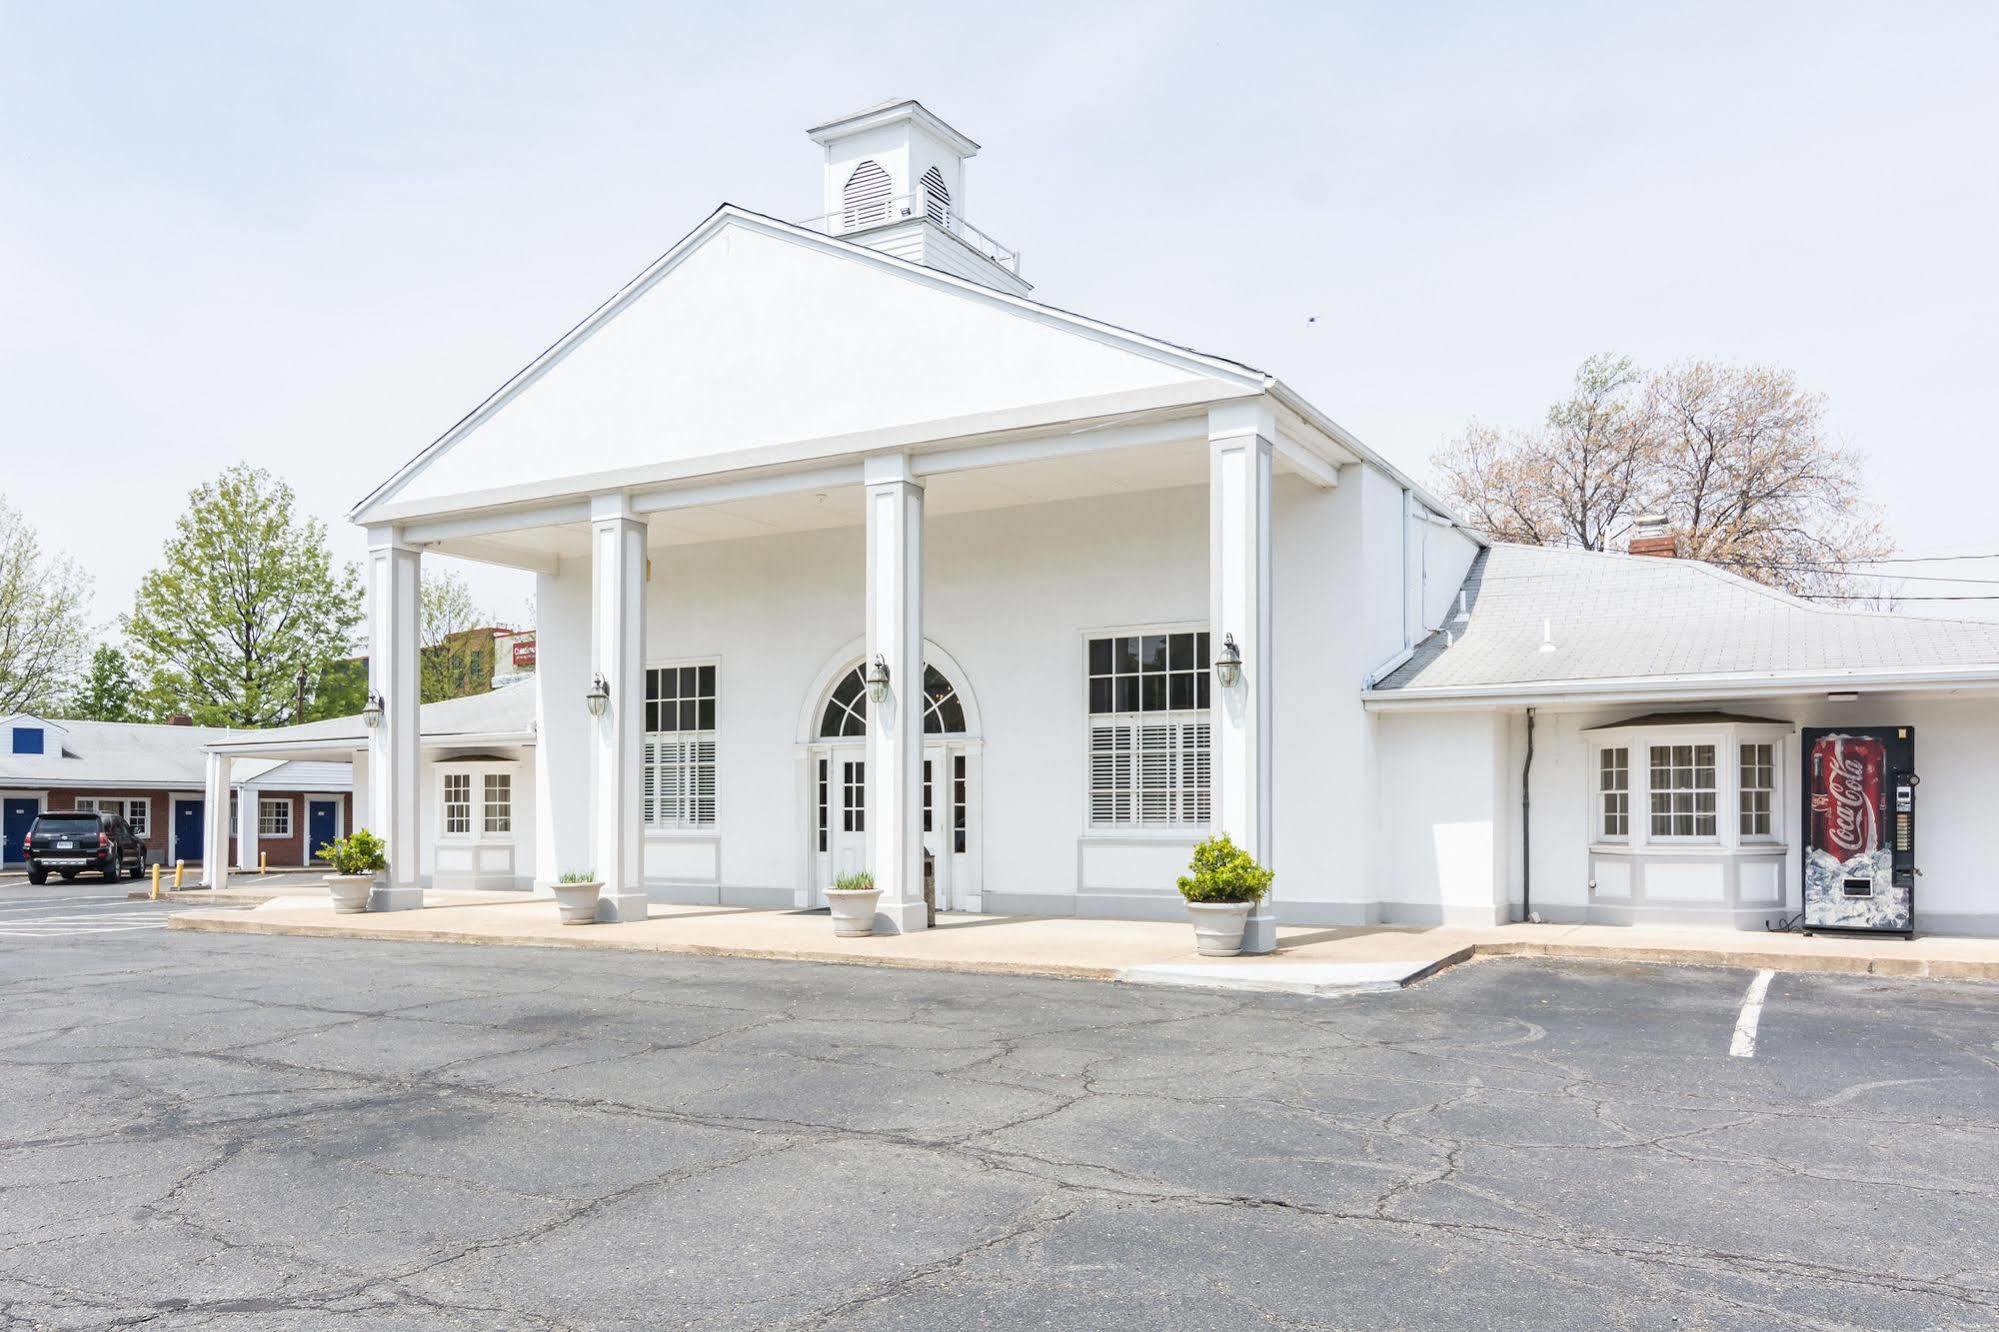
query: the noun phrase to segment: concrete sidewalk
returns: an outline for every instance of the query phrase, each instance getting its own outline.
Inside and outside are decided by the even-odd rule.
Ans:
[[[1261,958],[1201,959],[1194,955],[1191,928],[1184,923],[944,914],[937,929],[903,936],[837,939],[824,912],[654,904],[650,920],[632,923],[562,926],[552,901],[513,893],[433,893],[422,911],[336,916],[320,894],[281,897],[249,910],[193,910],[174,915],[172,929],[513,946],[554,946],[1315,993],[1395,988],[1476,956],[1516,956],[1999,981],[1999,940],[1938,937],[1905,940],[1585,925],[1518,925],[1485,929],[1405,927],[1281,928],[1278,953]]]

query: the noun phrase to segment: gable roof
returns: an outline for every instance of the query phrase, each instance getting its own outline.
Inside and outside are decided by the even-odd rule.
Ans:
[[[420,705],[420,731],[425,743],[442,744],[478,739],[531,739],[535,728],[535,681],[521,680],[483,693]],[[332,751],[365,747],[370,733],[359,714],[266,730],[222,732],[210,743],[215,751],[240,757],[265,752],[308,749]]]
[[[830,456],[890,444],[869,437],[898,426],[900,436],[948,438],[1014,409],[1045,408],[1051,422],[1100,411],[1193,405],[1264,392],[1276,381],[1255,368],[1006,293],[852,242],[725,204],[349,510],[354,522],[393,521],[408,514],[519,500],[520,476],[562,494],[644,482],[648,469],[710,456],[722,467]],[[999,341],[983,355],[965,356],[953,319]],[[683,270],[691,274],[674,301],[650,299],[663,282]],[[781,414],[810,402],[812,433],[800,435],[805,418]],[[480,438],[479,456],[449,461],[462,444]],[[592,457],[588,471],[575,470],[580,441]],[[771,394],[777,374],[799,391]],[[801,292],[807,279],[833,290]]]
[[[241,733],[222,728],[157,724],[67,720],[57,723],[19,716],[0,721],[0,727],[31,720],[62,734],[61,745],[50,745],[42,755],[13,755],[10,745],[0,745],[0,786],[14,789],[81,788],[128,791],[165,789],[200,790],[206,777],[206,748],[212,743]],[[247,768],[236,776],[240,782],[262,774],[262,768]]]
[[[1446,625],[1420,642],[1408,660],[1372,686],[1370,703],[1446,698],[1533,698],[1564,693],[1709,696],[1944,682],[1999,683],[1999,623],[1823,608],[1701,562],[1497,543],[1476,557],[1462,585],[1463,614],[1454,600]]]

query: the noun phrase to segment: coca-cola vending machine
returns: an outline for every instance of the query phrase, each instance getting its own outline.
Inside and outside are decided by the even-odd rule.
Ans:
[[[1919,779],[1914,769],[1912,726],[1871,728],[1806,728],[1803,733],[1804,783],[1803,930],[1914,934],[1914,856],[1915,792]]]

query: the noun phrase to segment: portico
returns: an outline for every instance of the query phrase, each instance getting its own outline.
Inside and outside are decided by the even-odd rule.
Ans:
[[[371,812],[406,866],[427,842],[421,805],[402,794],[425,780],[412,740],[415,608],[423,561],[440,555],[510,565],[536,574],[533,884],[584,873],[602,882],[600,921],[643,919],[650,901],[813,908],[838,874],[866,870],[879,888],[877,933],[923,929],[926,859],[944,908],[1030,914],[1180,917],[1175,883],[1197,841],[1220,832],[1278,871],[1279,892],[1251,920],[1250,947],[1268,950],[1278,921],[1357,924],[1372,917],[1363,871],[1372,756],[1356,686],[1415,642],[1477,548],[1411,483],[1282,383],[1257,369],[1033,302],[1015,254],[963,221],[964,161],[977,146],[912,102],[820,126],[829,214],[799,226],[726,205],[353,508],[369,535],[378,725],[370,735]],[[424,884],[393,868],[375,908],[420,906]]]

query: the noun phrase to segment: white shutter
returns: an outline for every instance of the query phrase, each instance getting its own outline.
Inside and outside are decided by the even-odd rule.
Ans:
[[[1182,776],[1180,820],[1185,823],[1204,824],[1211,820],[1211,769],[1210,728],[1207,723],[1189,723],[1182,726],[1181,745]]]
[[[1136,820],[1142,824],[1169,824],[1175,815],[1173,806],[1175,767],[1174,743],[1178,727],[1173,725],[1155,723],[1138,726],[1136,795],[1137,799]]]
[[[712,825],[715,821],[716,779],[716,746],[713,738],[690,742],[693,757],[691,822],[700,825]]]

